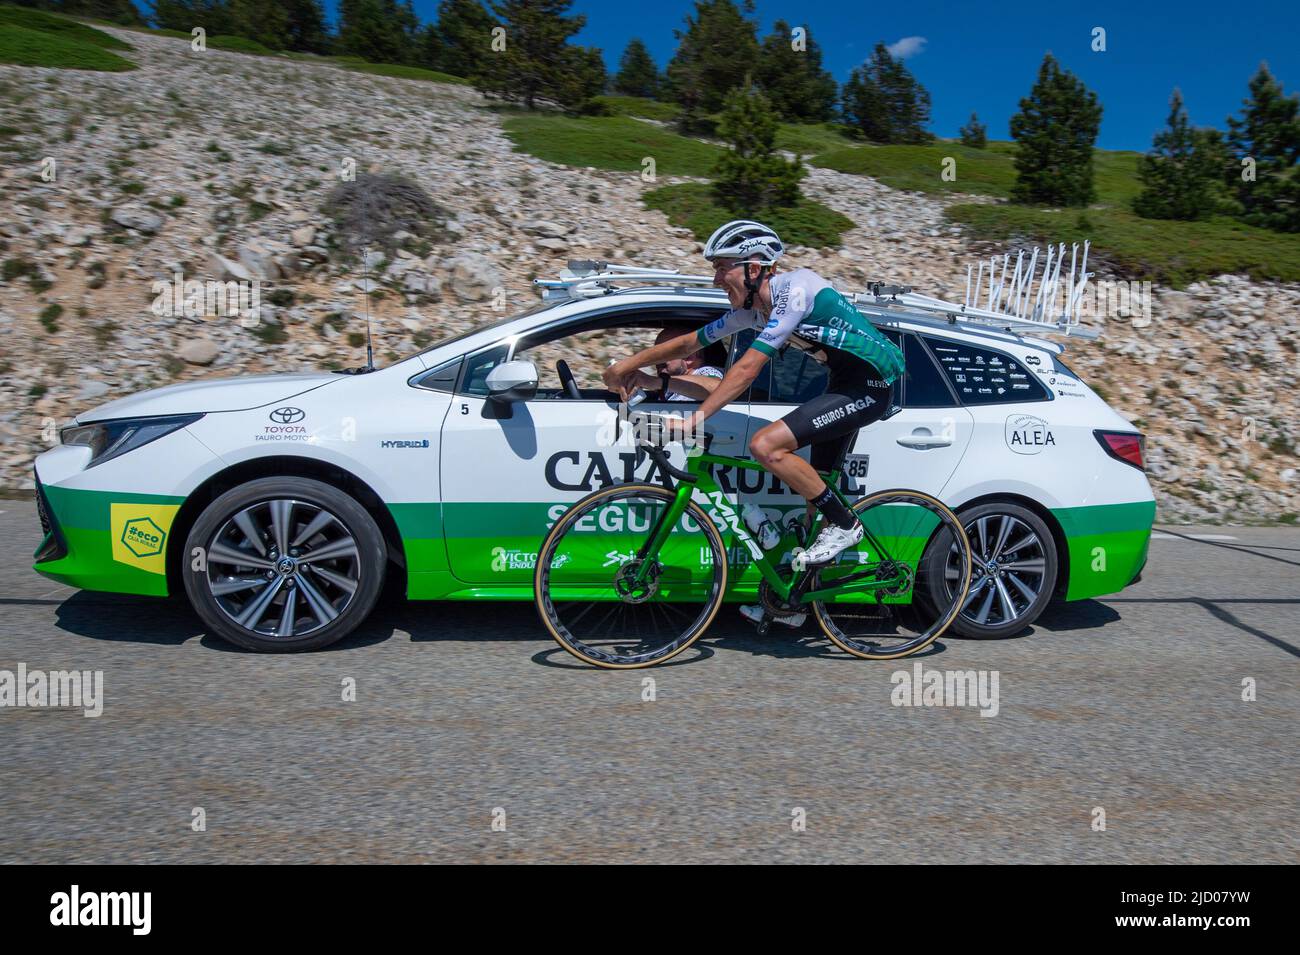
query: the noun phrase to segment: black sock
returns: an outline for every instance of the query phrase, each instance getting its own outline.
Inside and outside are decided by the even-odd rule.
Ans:
[[[810,500],[812,504],[817,507],[827,520],[846,530],[852,529],[857,522],[857,518],[834,493],[830,487],[826,486],[820,495]]]

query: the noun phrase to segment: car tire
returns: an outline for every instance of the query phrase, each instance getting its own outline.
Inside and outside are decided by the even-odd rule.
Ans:
[[[1053,598],[1059,564],[1055,541],[1045,522],[1033,510],[1010,502],[988,502],[957,512],[970,541],[973,564],[967,607],[954,620],[949,631],[973,639],[997,639],[1020,633],[1036,620]],[[927,592],[921,595],[929,606],[946,604],[945,568],[951,548],[932,542],[923,559]],[[1006,527],[1004,550],[997,550],[997,539]],[[1002,573],[1000,577],[988,574],[991,566]],[[1018,547],[1014,553],[1005,550],[1006,545]],[[1005,611],[1010,598],[1012,616]]]
[[[191,605],[212,633],[245,649],[261,652],[295,652],[319,649],[342,639],[364,621],[377,601],[386,574],[387,552],[384,538],[373,517],[351,496],[329,485],[306,477],[256,479],[222,494],[204,509],[187,537],[182,574]]]

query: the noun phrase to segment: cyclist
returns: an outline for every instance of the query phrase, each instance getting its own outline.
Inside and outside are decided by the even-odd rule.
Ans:
[[[746,393],[766,362],[785,347],[800,347],[829,368],[827,391],[757,431],[749,445],[753,458],[823,513],[827,524],[805,553],[808,564],[826,563],[864,537],[861,522],[834,494],[817,470],[829,470],[859,429],[881,418],[888,410],[891,384],[905,371],[903,354],[823,278],[806,268],[780,273],[776,267],[785,250],[774,230],[751,220],[733,220],[716,229],[705,245],[704,255],[714,267],[714,285],[726,289],[732,309],[695,333],[678,336],[610,365],[604,372],[605,385],[625,395],[632,388],[640,367],[684,358],[745,328],[759,331],[753,342],[701,404],[680,426],[689,434],[714,413]],[[811,444],[811,464],[793,452]],[[797,627],[802,614],[780,621]]]

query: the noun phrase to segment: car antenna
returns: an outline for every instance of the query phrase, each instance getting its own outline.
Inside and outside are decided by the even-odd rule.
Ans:
[[[371,331],[370,299],[371,287],[369,276],[369,258],[371,234],[369,230],[369,218],[367,214],[368,197],[364,187],[361,187],[360,200],[361,234],[363,243],[361,247],[362,253],[364,282],[363,289],[366,324],[366,363],[364,367],[353,369],[339,369],[343,374],[366,374],[374,371],[372,338]]]
[[[366,361],[365,372],[374,372],[373,353],[371,334],[371,322],[369,302],[370,298],[369,261],[369,244],[363,248],[364,290],[366,326]]]
[[[369,188],[362,186],[362,225],[367,241],[363,249],[364,298],[365,302],[366,332],[366,353],[367,357],[365,371],[374,372],[371,326],[370,304],[371,284],[369,277],[369,239],[371,235],[367,210],[369,199]]]

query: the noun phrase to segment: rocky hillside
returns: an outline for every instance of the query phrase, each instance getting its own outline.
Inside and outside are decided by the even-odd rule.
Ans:
[[[399,173],[420,184],[449,215],[433,237],[405,237],[405,249],[371,259],[376,360],[391,360],[445,336],[533,305],[532,277],[555,273],[570,256],[698,268],[697,242],[639,203],[640,175],[558,167],[513,151],[492,111],[469,88],[356,74],[325,65],[191,49],[185,41],[122,32],[141,68],[122,75],[0,66],[0,324],[6,345],[0,360],[0,487],[31,487],[30,464],[57,425],[81,409],[140,389],[192,378],[357,365],[363,358],[363,273],[338,254],[339,240],[319,211],[349,159],[361,170]],[[1226,275],[1181,292],[1158,289],[1153,321],[1143,328],[1111,319],[1099,341],[1071,343],[1065,360],[1144,430],[1162,520],[1271,520],[1300,511],[1295,453],[1300,407],[1293,384],[1300,287],[1259,285]],[[980,252],[942,219],[943,200],[888,189],[869,179],[814,169],[806,191],[858,223],[835,254],[795,248],[792,264],[811,266],[846,287],[884,278],[941,296],[964,290],[965,263]],[[251,329],[232,319],[161,317],[150,310],[156,281],[170,281],[178,270],[188,279],[258,279],[262,284],[262,321]],[[54,157],[54,182],[42,180],[45,157]]]

